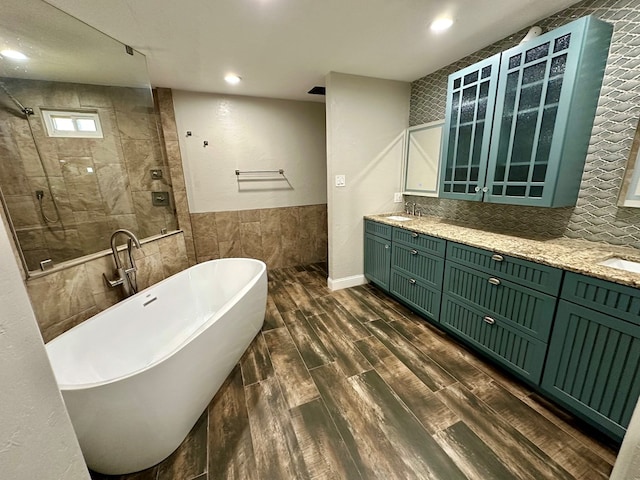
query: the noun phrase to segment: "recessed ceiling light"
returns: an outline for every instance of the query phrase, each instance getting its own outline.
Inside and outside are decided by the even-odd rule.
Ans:
[[[241,77],[237,76],[239,75],[231,74],[229,74],[225,76],[225,81],[230,84],[234,85],[239,83],[241,81]]]
[[[432,22],[430,27],[432,31],[437,32],[442,32],[450,28],[453,24],[453,20],[450,18],[446,17],[442,17]]]
[[[26,60],[28,57],[22,53],[18,51],[9,49],[5,49],[5,50],[0,51],[0,55],[1,55],[6,58],[16,60]]]

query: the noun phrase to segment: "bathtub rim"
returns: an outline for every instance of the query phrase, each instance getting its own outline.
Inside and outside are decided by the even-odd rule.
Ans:
[[[240,260],[244,262],[259,263],[261,267],[258,273],[241,289],[234,295],[227,300],[224,305],[220,308],[212,315],[190,335],[174,348],[165,355],[143,367],[132,371],[127,374],[96,382],[91,382],[68,384],[58,383],[58,387],[60,391],[72,391],[95,388],[112,383],[128,379],[145,372],[165,361],[173,356],[204,331],[214,317],[218,318],[231,309],[235,304],[235,300],[245,295],[247,291],[254,287],[264,274],[266,276],[267,268],[265,262],[261,260],[252,258],[235,257],[235,258],[214,259],[199,263],[150,286],[134,295],[115,304],[72,328],[45,344],[45,348],[73,330],[78,329],[89,322],[95,321],[95,319],[103,313],[116,308],[124,301],[129,301],[143,294],[149,289],[159,285],[168,281],[174,276],[187,271],[192,268],[216,262],[222,262],[227,263]],[[50,357],[48,358],[55,377],[55,369]]]

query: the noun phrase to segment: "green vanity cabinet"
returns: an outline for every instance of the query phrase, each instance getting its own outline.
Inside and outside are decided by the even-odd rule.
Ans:
[[[464,135],[449,125],[467,125],[460,119],[464,112],[474,109],[472,102],[462,100],[458,110],[456,92],[451,83],[459,75],[454,73],[450,79],[447,103],[447,116],[444,137],[445,152],[440,187],[441,197],[533,206],[558,207],[575,205],[579,189],[611,39],[613,26],[588,15],[499,54],[499,72],[494,93],[486,93],[487,100],[495,99],[494,105],[486,105],[487,116],[493,110],[493,118],[482,118],[483,129],[491,122],[491,132],[483,131],[482,145],[490,145],[488,151],[474,145],[478,139],[471,133],[473,148],[445,148],[460,143]],[[457,172],[460,167],[468,166],[467,175]],[[481,116],[478,111],[473,116],[475,124]],[[495,56],[488,60],[493,64]],[[474,66],[461,71],[473,70]]]
[[[393,228],[393,244],[391,266],[390,293],[430,319],[437,322],[439,317],[444,266],[444,257],[446,246],[446,241],[438,238],[398,228]]]
[[[393,227],[380,223],[369,220],[364,220],[364,274],[367,279],[387,292],[389,289],[390,270],[391,260],[391,236]]]
[[[571,410],[579,414],[620,441],[624,435],[640,393],[640,290],[606,281],[568,272],[564,281],[561,297],[551,337],[542,387],[547,394]]]
[[[535,384],[539,384],[541,377],[562,275],[561,270],[477,248],[448,241],[443,290],[441,320],[442,327],[469,343],[517,375]]]

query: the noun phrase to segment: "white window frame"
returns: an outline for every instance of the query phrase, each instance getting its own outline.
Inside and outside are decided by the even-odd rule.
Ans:
[[[53,137],[80,138],[104,138],[98,112],[94,111],[71,111],[59,110],[41,109],[41,112],[48,136]],[[54,117],[60,117],[72,120],[75,130],[59,130],[55,128]],[[96,131],[83,131],[78,129],[77,120],[89,120],[93,121],[96,127]]]

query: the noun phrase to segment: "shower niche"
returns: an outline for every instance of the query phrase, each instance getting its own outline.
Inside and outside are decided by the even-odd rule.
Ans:
[[[39,270],[42,262],[55,265],[109,248],[110,233],[121,228],[132,230],[140,239],[178,229],[166,155],[144,55],[42,1],[8,0],[0,22],[0,47],[21,53],[27,58],[15,58],[2,54],[0,61],[0,192],[5,212],[20,247],[27,270]],[[166,200],[159,204],[153,200],[159,191]],[[151,171],[163,171],[165,175],[151,175]]]

